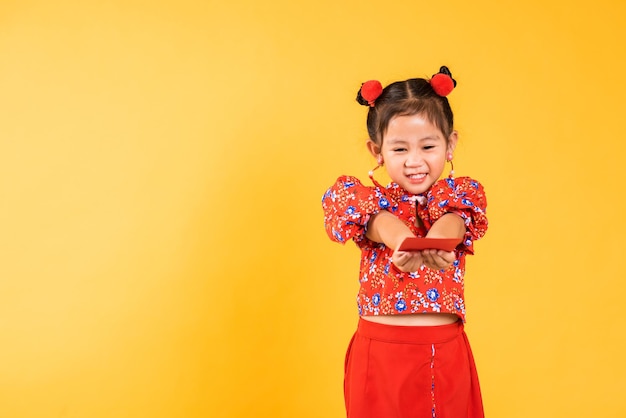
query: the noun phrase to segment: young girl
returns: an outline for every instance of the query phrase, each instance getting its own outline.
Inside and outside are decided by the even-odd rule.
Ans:
[[[484,416],[480,390],[474,362],[463,326],[465,319],[464,276],[466,254],[473,254],[473,241],[482,237],[487,230],[486,201],[483,186],[469,177],[453,177],[452,160],[458,136],[453,129],[453,114],[446,97],[456,85],[447,67],[442,67],[430,80],[418,78],[393,83],[383,89],[378,81],[368,81],[362,85],[356,98],[359,103],[369,107],[367,122],[369,137],[367,147],[378,163],[377,168],[384,166],[393,183],[382,187],[369,172],[374,186],[365,186],[356,177],[342,176],[324,195],[322,201],[326,231],[332,240],[342,243],[352,239],[361,250],[360,287],[357,299],[360,319],[346,356],[344,390],[348,418],[472,418]],[[458,238],[459,245],[451,253],[443,250],[399,251],[399,246],[407,237]],[[449,177],[440,181],[447,161],[452,166]]]

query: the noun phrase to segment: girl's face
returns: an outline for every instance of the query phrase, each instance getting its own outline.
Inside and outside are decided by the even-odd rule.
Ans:
[[[370,151],[378,161],[383,163],[390,178],[401,187],[411,194],[418,194],[426,192],[441,176],[445,167],[447,154],[453,152],[457,141],[457,133],[453,132],[448,139],[444,137],[443,133],[428,120],[421,115],[397,116],[391,119],[382,141],[382,147],[371,141],[367,143]]]

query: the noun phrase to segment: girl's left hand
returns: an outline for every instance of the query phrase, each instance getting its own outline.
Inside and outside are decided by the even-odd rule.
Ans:
[[[432,269],[439,270],[447,269],[456,259],[455,251],[449,252],[441,250],[430,249],[428,250],[424,250],[421,252],[423,260],[424,265]]]

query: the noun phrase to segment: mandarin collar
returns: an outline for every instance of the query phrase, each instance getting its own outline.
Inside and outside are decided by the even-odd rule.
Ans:
[[[413,194],[409,193],[395,182],[390,182],[384,189],[388,194],[396,200],[405,201],[411,201],[418,202],[422,206],[426,206],[427,200],[427,192],[422,193],[418,194]]]

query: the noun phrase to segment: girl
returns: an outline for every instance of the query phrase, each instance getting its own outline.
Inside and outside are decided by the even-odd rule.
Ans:
[[[448,178],[440,180],[447,160],[451,166],[458,135],[453,129],[453,114],[446,96],[457,86],[446,66],[429,80],[419,78],[393,83],[383,89],[379,81],[368,81],[362,85],[357,96],[358,103],[368,106],[367,126],[369,137],[367,147],[378,163],[376,168],[385,167],[392,183],[386,187],[381,186],[369,172],[374,186],[366,186],[352,176],[341,176],[324,195],[322,201],[326,231],[332,240],[342,243],[352,239],[361,250],[360,287],[357,299],[360,319],[346,356],[344,390],[348,418],[475,418],[484,416],[479,384],[471,351],[463,326],[465,319],[464,278],[466,254],[473,254],[473,241],[482,237],[487,230],[486,199],[482,185],[468,177],[454,178],[452,168]],[[452,251],[429,249],[418,251],[399,251],[399,246],[407,237],[456,238],[460,244]]]

